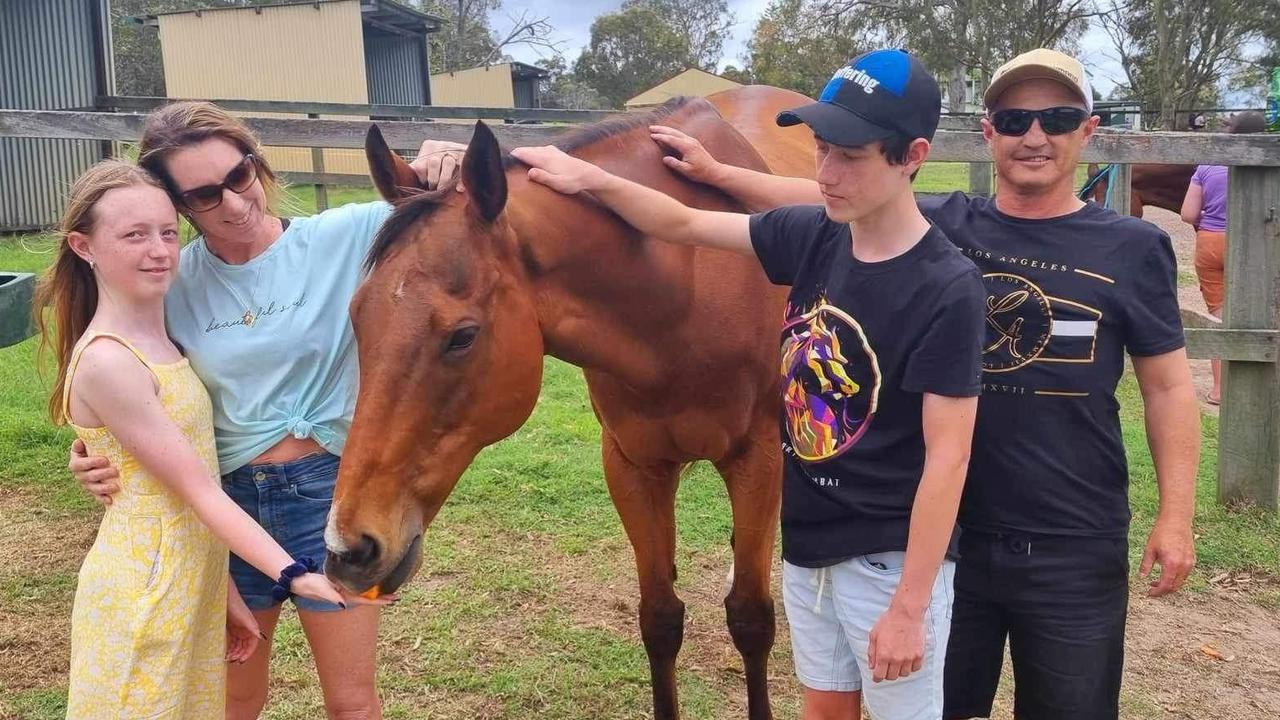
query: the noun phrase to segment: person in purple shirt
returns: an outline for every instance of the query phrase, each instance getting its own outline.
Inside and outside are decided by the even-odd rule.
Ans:
[[[1180,213],[1182,219],[1196,228],[1195,266],[1201,292],[1210,314],[1220,318],[1224,297],[1224,271],[1226,244],[1228,173],[1226,166],[1200,165],[1193,174]],[[1246,111],[1235,115],[1227,122],[1226,133],[1261,132],[1265,126],[1262,112]],[[1212,360],[1213,386],[1206,401],[1215,406],[1221,402],[1220,360]]]

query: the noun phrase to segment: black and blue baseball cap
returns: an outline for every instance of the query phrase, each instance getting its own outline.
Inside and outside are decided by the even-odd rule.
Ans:
[[[882,49],[863,54],[836,71],[816,102],[779,113],[776,120],[778,125],[786,127],[804,123],[823,141],[836,145],[854,147],[885,139],[899,133],[912,139],[921,138],[932,140],[938,125],[941,108],[941,92],[937,81],[917,58],[901,49]]]

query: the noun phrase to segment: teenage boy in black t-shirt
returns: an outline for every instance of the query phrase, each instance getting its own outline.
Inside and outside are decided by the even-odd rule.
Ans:
[[[1176,295],[1176,266],[1169,237],[1154,226],[1075,199],[1074,169],[1099,120],[1091,115],[1091,92],[1081,63],[1054,50],[1028,51],[998,69],[984,97],[989,115],[981,121],[999,176],[995,200],[954,195],[921,201],[921,208],[981,270],[986,291],[983,389],[966,489],[960,512],[961,537],[952,628],[946,668],[946,718],[989,717],[1007,637],[1015,675],[1015,716],[1021,720],[1104,720],[1117,717],[1128,593],[1128,477],[1115,392],[1129,351],[1145,406],[1146,427],[1160,493],[1159,511],[1141,562],[1140,574],[1162,567],[1148,594],[1156,597],[1179,589],[1195,562],[1191,525],[1199,447],[1198,410],[1186,357]],[[766,175],[719,164],[693,139],[664,127],[654,137],[682,155],[665,162],[690,178],[711,184],[756,210],[820,197],[812,181]]]
[[[975,266],[918,212],[910,181],[927,156],[939,116],[941,91],[918,60],[897,49],[862,55],[837,72],[817,102],[778,115],[780,125],[807,124],[815,135],[822,206],[789,207],[753,216],[690,209],[663,194],[616,177],[552,148],[520,148],[511,154],[533,167],[528,177],[567,194],[586,190],[648,236],[756,255],[773,283],[792,286],[782,332],[784,467],[782,523],[785,604],[798,675],[806,687],[805,718],[858,718],[862,696],[877,720],[941,718],[942,673],[951,604],[953,564],[947,557],[967,463],[979,383],[984,290]]]

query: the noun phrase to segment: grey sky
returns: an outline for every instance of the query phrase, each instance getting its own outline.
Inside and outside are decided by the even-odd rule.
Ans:
[[[522,10],[528,9],[531,15],[546,15],[556,30],[555,38],[562,41],[562,50],[570,64],[589,40],[591,22],[600,14],[616,10],[621,4],[621,0],[505,0],[503,8],[491,16],[491,24],[499,33],[511,27],[510,16],[518,16]],[[1080,59],[1086,65],[1094,85],[1105,97],[1124,76],[1123,70],[1117,61],[1109,39],[1103,31],[1095,27],[1087,32],[1080,42]],[[769,0],[729,0],[729,5],[737,20],[731,41],[727,43],[721,65],[732,64],[741,66],[746,43]],[[514,48],[511,54],[518,60],[532,63],[540,57],[536,52],[527,48]],[[1235,93],[1228,93],[1229,101]]]

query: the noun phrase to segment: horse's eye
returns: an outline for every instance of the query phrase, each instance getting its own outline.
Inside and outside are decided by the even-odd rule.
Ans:
[[[472,346],[478,334],[480,328],[477,326],[467,326],[455,330],[450,336],[446,350],[448,352],[457,352],[466,350]]]

